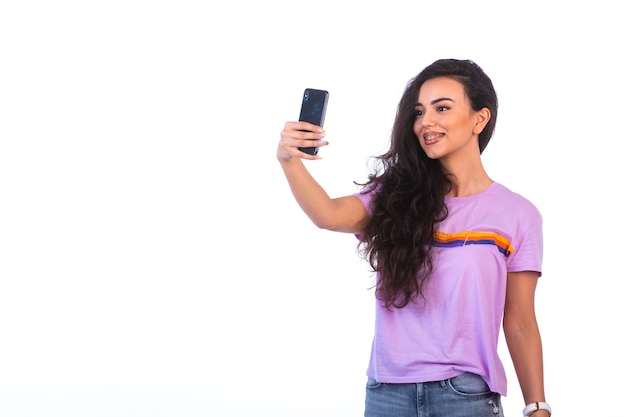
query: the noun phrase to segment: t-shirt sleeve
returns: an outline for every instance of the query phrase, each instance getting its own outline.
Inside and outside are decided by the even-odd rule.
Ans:
[[[360,190],[362,191],[352,194],[355,196],[360,199],[367,211],[369,215],[370,213],[371,215],[371,205],[372,193],[365,190]]]
[[[509,257],[507,261],[507,270],[510,272],[535,271],[542,275],[543,245],[542,216],[538,210],[533,206],[529,205],[524,221],[519,224],[514,243],[514,251]]]

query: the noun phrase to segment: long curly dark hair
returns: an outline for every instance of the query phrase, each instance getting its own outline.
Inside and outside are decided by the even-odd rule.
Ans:
[[[409,82],[399,103],[391,135],[390,149],[385,153],[374,158],[377,164],[364,186],[366,190],[374,191],[371,214],[364,227],[359,245],[360,252],[379,276],[376,286],[376,297],[385,303],[387,308],[401,308],[423,296],[425,287],[434,268],[432,238],[438,224],[448,216],[445,197],[451,189],[451,180],[438,161],[429,158],[422,149],[413,130],[416,115],[415,106],[421,86],[425,81],[437,77],[450,77],[462,83],[473,110],[478,111],[486,107],[491,111],[491,118],[479,136],[479,149],[481,154],[489,142],[495,127],[498,105],[497,95],[490,79],[479,66],[470,60],[442,59],[431,64]]]

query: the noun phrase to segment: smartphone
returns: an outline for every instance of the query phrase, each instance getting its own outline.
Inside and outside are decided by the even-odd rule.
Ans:
[[[299,121],[304,121],[323,127],[329,96],[329,91],[309,88],[304,89]],[[319,148],[317,147],[301,147],[300,150],[311,155],[317,155]]]

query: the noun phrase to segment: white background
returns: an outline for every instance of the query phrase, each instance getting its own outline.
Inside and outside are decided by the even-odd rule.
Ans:
[[[623,17],[615,1],[562,2],[280,1],[203,2],[199,1],[4,1],[0,6],[0,417],[320,416],[362,416],[366,365],[371,341],[373,298],[369,268],[355,253],[355,237],[318,230],[297,208],[275,159],[275,149],[284,121],[297,119],[304,87],[330,90],[326,127],[330,144],[309,168],[333,197],[356,191],[353,181],[366,179],[368,158],[386,149],[397,102],[408,80],[436,58],[472,58],[490,74],[500,97],[500,114],[494,138],[483,157],[490,176],[533,201],[544,215],[545,248],[544,273],[537,291],[537,311],[544,341],[546,394],[557,416],[616,415],[621,408],[625,310],[623,301],[624,179],[622,154],[624,131]],[[501,349],[509,376],[509,396],[503,400],[507,416],[518,416],[524,404],[503,339]]]

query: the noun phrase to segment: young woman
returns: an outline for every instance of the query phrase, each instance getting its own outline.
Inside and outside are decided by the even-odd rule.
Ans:
[[[398,106],[389,150],[376,158],[379,164],[359,193],[332,199],[307,171],[302,159],[313,160],[320,157],[299,151],[298,147],[326,146],[325,133],[320,127],[304,122],[286,122],[276,154],[298,204],[319,228],[357,234],[361,252],[377,273],[375,332],[367,375],[365,417],[487,417],[502,416],[501,395],[506,395],[507,383],[503,365],[497,353],[498,335],[502,327],[526,405],[522,413],[536,417],[546,417],[552,414],[544,393],[542,346],[534,308],[534,294],[541,271],[543,244],[541,215],[532,203],[488,177],[480,157],[494,132],[498,109],[497,97],[490,79],[474,61],[443,59],[431,64],[409,82]]]

